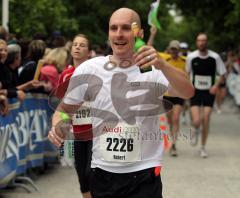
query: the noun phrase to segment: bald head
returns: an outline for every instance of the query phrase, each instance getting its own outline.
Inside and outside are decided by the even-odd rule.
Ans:
[[[207,43],[208,39],[206,34],[205,33],[201,33],[199,34],[198,35],[196,40],[196,44],[199,51],[206,52],[207,48]]]
[[[112,15],[109,22],[109,36],[108,36],[111,47],[113,51],[113,56],[118,59],[125,59],[132,58],[134,45],[135,45],[135,35],[132,29],[132,25],[134,21],[135,22],[137,23],[139,27],[141,27],[140,18],[138,14],[134,11],[130,9],[126,8],[123,8],[116,10]],[[138,32],[139,37],[142,37],[143,33],[143,29],[140,29],[139,34]]]
[[[110,23],[112,19],[116,17],[118,18],[118,17],[120,18],[124,16],[129,16],[131,21],[131,23],[136,22],[139,26],[141,29],[141,23],[140,18],[137,12],[131,9],[127,8],[121,8],[117,10],[111,15],[110,19]]]
[[[206,40],[207,42],[208,39],[206,34],[204,33],[199,33],[197,36],[197,40]]]

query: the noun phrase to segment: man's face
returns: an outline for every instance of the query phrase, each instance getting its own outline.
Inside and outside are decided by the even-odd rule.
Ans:
[[[197,37],[196,44],[197,47],[199,49],[197,50],[204,51],[207,49],[207,36],[203,34],[201,34]]]
[[[2,43],[1,45],[0,43],[0,58],[1,56],[0,60],[3,64],[4,63],[7,57],[8,52],[7,49],[7,45]]]
[[[133,53],[133,48],[135,41],[133,33],[131,29],[132,19],[132,17],[130,13],[123,14],[117,13],[111,17],[109,24],[109,40],[113,51],[114,52],[112,53],[120,58],[128,57],[130,55],[129,54]]]
[[[22,52],[18,53],[15,57],[14,61],[12,65],[13,66],[13,70],[14,70],[20,66],[21,64],[21,53]]]
[[[169,52],[173,58],[177,58],[179,53],[179,49],[178,49],[174,47],[173,47],[169,49]]]

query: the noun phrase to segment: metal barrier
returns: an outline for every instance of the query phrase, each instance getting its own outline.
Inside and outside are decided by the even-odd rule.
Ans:
[[[31,190],[24,184],[26,183],[30,184],[36,191],[38,188],[30,178],[26,176],[27,170],[34,167],[40,167],[44,165],[44,163],[56,162],[58,155],[58,150],[47,140],[47,134],[51,126],[50,122],[53,111],[48,104],[48,97],[44,94],[27,94],[26,99],[21,103],[16,99],[9,99],[10,113],[5,117],[0,117],[0,188],[3,188],[7,186],[23,187],[26,191],[31,192]]]

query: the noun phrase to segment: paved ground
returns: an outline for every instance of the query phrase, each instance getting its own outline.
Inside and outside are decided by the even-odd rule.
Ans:
[[[207,149],[209,154],[209,158],[203,159],[199,157],[199,146],[195,147],[191,147],[189,144],[189,140],[183,135],[179,138],[178,149],[179,147],[179,156],[175,158],[170,157],[166,151],[164,162],[164,167],[162,173],[162,178],[164,185],[164,191],[163,193],[165,198],[235,198],[240,197],[240,132],[239,128],[240,124],[240,113],[236,111],[236,108],[231,101],[226,101],[222,114],[216,114],[214,111],[212,118],[209,140],[207,145]],[[63,198],[67,197],[72,198],[81,198],[78,186],[78,182],[74,170],[69,168],[62,168],[58,166],[54,166],[53,168],[48,170],[45,174],[38,177],[34,180],[41,192],[35,192],[28,194],[24,190],[19,188],[14,190],[5,190],[2,192],[0,197],[9,198],[28,198],[37,197],[50,198]],[[189,126],[182,126],[181,134],[189,134]]]

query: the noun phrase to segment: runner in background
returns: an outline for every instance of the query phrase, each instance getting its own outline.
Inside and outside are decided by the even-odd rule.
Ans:
[[[181,122],[182,124],[186,125],[188,124],[187,113],[190,111],[188,111],[190,107],[189,100],[185,100],[183,106],[182,116],[182,120]],[[189,53],[190,53],[189,46],[187,42],[181,42],[180,45],[180,56],[182,56],[186,58]]]
[[[219,86],[223,81],[226,70],[225,66],[223,62],[218,54],[212,51],[207,48],[207,43],[208,39],[206,34],[200,33],[197,37],[196,42],[197,50],[193,52],[187,56],[186,65],[186,69],[190,76],[192,80],[193,84],[195,88],[195,95],[190,99],[192,124],[194,128],[194,130],[191,136],[191,145],[197,145],[198,135],[201,131],[202,137],[201,142],[200,157],[206,158],[208,155],[205,148],[208,136],[209,129],[209,125],[212,108],[214,104],[215,95]],[[217,72],[221,77],[215,82]]]
[[[225,96],[226,98],[227,91],[226,78],[227,80],[228,70],[225,76],[224,74],[224,76],[223,81],[219,84],[216,95],[216,109],[218,114],[221,114],[222,113],[222,109],[221,107],[223,103]],[[226,67],[227,69],[227,55],[226,53],[222,53],[221,56],[222,60],[223,60]],[[219,76],[220,75],[217,75],[216,80],[218,80]]]
[[[92,153],[92,142],[88,136],[88,135],[92,128],[91,121],[89,122],[82,123],[83,118],[83,111],[89,112],[89,107],[81,107],[77,112],[72,118],[73,131],[77,140],[74,141],[74,149],[75,167],[78,175],[78,179],[80,184],[80,189],[84,198],[90,198],[89,179],[90,165]],[[85,61],[90,58],[91,52],[91,44],[89,40],[85,34],[79,34],[74,37],[70,53],[72,57],[72,65],[69,65],[62,73],[59,80],[58,87],[55,93],[58,98],[63,98],[69,83],[69,81],[74,71],[79,65]],[[91,119],[90,117],[87,119]]]
[[[179,122],[182,109],[183,109],[184,101],[182,98],[176,97],[172,97],[167,92],[164,96],[164,99],[168,100],[170,102],[174,105],[172,110],[167,113],[168,122],[170,130],[170,134],[172,141],[172,143],[170,149],[170,155],[174,157],[178,155],[176,147],[176,144],[179,131]],[[167,53],[159,53],[160,56],[164,59],[171,65],[174,67],[179,69],[185,72],[185,61],[186,57],[182,56],[180,56],[180,45],[179,41],[175,40],[172,40],[169,44],[167,48]],[[155,27],[151,27],[150,32],[150,36],[148,40],[148,45],[153,45],[155,37],[157,32],[157,28]]]
[[[184,103],[184,99],[178,97],[174,97],[166,93],[163,98],[167,100],[173,104],[174,105],[172,110],[168,112],[167,113],[168,121],[170,129],[170,135],[172,140],[172,144],[170,150],[170,155],[172,156],[176,156],[178,155],[176,145],[177,140],[179,131],[180,129],[179,123],[181,112],[183,108]],[[178,69],[185,72],[185,57],[181,56],[179,56],[180,49],[180,45],[179,41],[175,40],[172,40],[169,44],[168,49],[169,53],[169,57],[165,57],[165,59],[169,64]]]

